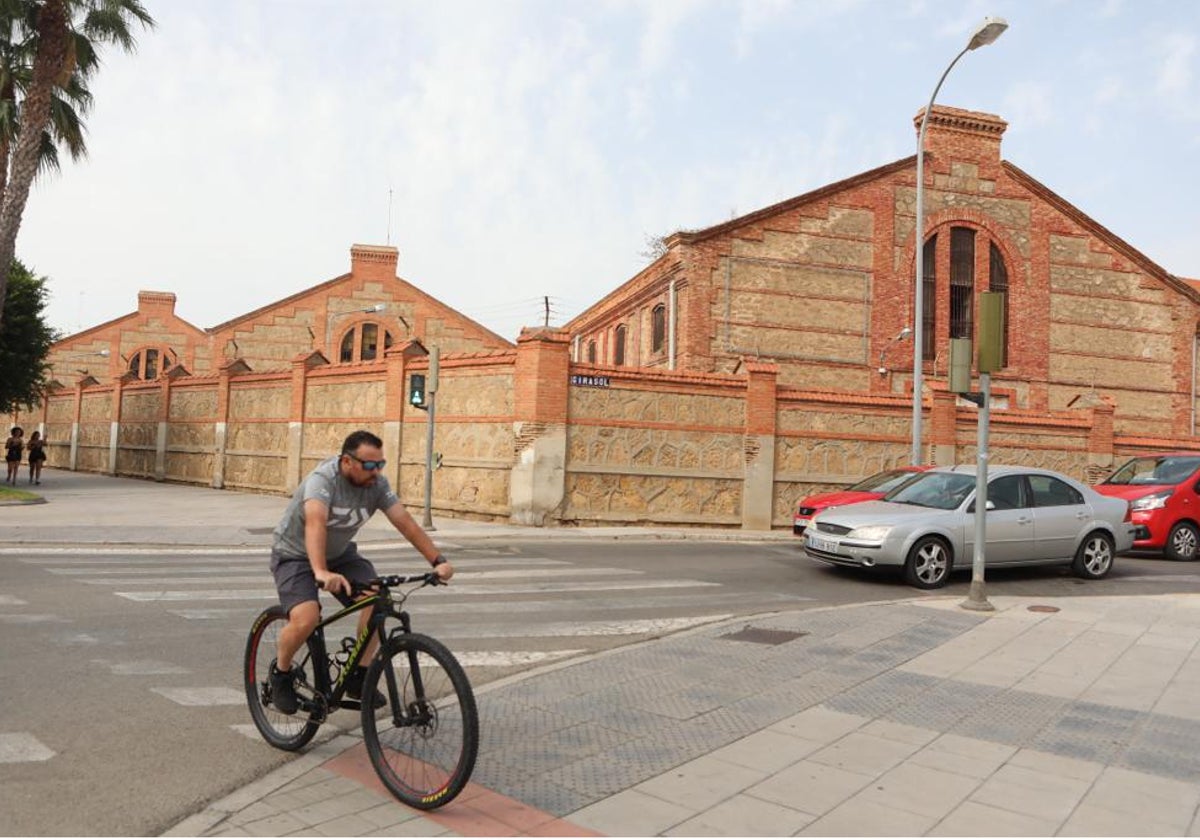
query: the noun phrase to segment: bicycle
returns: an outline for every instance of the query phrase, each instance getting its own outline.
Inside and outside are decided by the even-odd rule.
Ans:
[[[333,709],[360,709],[364,741],[374,769],[386,787],[403,803],[427,811],[452,801],[468,782],[477,756],[479,733],[477,711],[472,688],[461,665],[444,645],[428,636],[412,632],[409,614],[401,608],[415,590],[441,582],[435,572],[418,575],[392,575],[354,584],[354,594],[371,594],[320,622],[294,660],[302,672],[295,682],[300,709],[292,716],[274,709],[269,674],[279,632],[287,623],[287,614],[280,604],[266,609],[254,620],[247,642],[244,666],[245,689],[253,721],[266,741],[277,748],[296,752],[308,743]],[[342,638],[341,649],[331,657],[327,653],[324,630],[328,625],[368,607],[372,610],[367,626],[355,637]],[[344,697],[346,677],[359,665],[371,634],[377,634],[381,644],[366,673],[361,692],[363,698],[383,697],[387,702],[381,706]],[[391,589],[411,583],[421,584],[397,595]],[[384,630],[388,618],[400,621],[400,627]]]

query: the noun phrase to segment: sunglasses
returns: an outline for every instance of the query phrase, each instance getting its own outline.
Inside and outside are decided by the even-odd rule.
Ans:
[[[358,462],[364,470],[371,471],[382,470],[388,462],[384,459],[374,460],[364,460],[359,458],[353,454],[345,451],[343,454]]]

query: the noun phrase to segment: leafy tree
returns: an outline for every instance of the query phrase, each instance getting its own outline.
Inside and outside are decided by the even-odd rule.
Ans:
[[[73,159],[86,153],[82,116],[90,109],[92,98],[85,84],[99,66],[99,46],[113,43],[131,52],[135,45],[131,27],[137,22],[149,28],[155,24],[139,0],[0,0],[0,266],[12,265],[19,228],[34,177],[41,170],[58,167],[58,146],[64,146]],[[0,270],[0,317],[4,308],[9,275]]]
[[[51,346],[57,337],[44,318],[44,310],[48,300],[47,279],[36,276],[18,261],[14,260],[9,272],[8,303],[0,317],[0,414],[8,415],[27,406],[35,405],[40,401],[49,368],[46,361]]]

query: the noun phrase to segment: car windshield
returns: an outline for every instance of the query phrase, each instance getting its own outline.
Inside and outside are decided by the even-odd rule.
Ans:
[[[894,489],[917,474],[909,470],[893,469],[877,473],[847,488],[850,491],[886,493]]]
[[[964,473],[927,472],[923,473],[884,496],[884,501],[948,510],[958,508],[975,487],[975,475]]]
[[[1174,485],[1183,481],[1200,467],[1200,456],[1153,456],[1136,458],[1126,463],[1102,483],[1109,485]]]

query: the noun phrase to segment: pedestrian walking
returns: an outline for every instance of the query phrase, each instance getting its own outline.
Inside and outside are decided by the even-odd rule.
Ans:
[[[44,450],[45,440],[38,431],[34,431],[26,445],[29,470],[29,483],[40,485],[40,477],[43,463],[47,458]]]
[[[23,429],[17,425],[11,428],[10,436],[5,442],[7,474],[6,483],[16,485],[24,444],[23,437]]]

